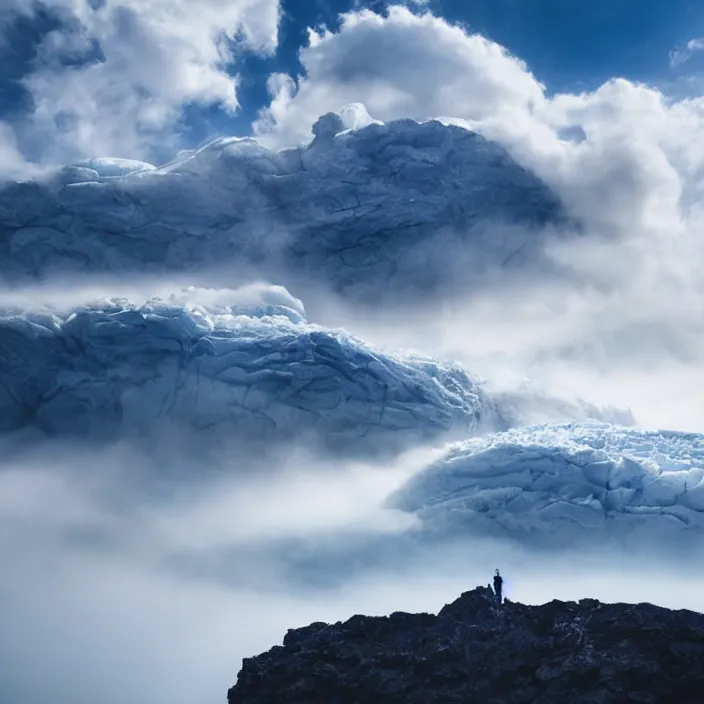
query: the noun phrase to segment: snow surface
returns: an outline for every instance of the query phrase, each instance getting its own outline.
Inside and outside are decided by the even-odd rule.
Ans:
[[[489,390],[457,364],[375,349],[342,331],[308,323],[303,303],[281,286],[249,285],[237,290],[192,288],[144,301],[113,299],[62,307],[0,306],[0,432],[33,429],[49,434],[100,438],[130,435],[153,437],[150,431],[190,431],[207,443],[214,435],[270,445],[275,440],[319,441],[335,449],[396,453],[417,443],[469,437],[395,493],[388,504],[420,519],[422,537],[501,536],[551,547],[636,535],[666,541],[673,531],[701,542],[704,525],[704,435],[637,430],[630,412],[545,396],[533,388]],[[0,188],[0,276],[13,284],[59,272],[114,273],[123,281],[127,272],[215,274],[218,268],[238,280],[274,280],[320,296],[320,284],[375,302],[385,295],[421,294],[429,288],[470,286],[494,266],[508,267],[540,261],[544,238],[572,231],[557,197],[533,174],[520,167],[501,146],[457,125],[401,120],[386,124],[373,120],[359,103],[318,119],[309,145],[272,153],[252,138],[220,138],[158,167],[143,162],[103,157],[70,164],[43,181],[9,183]]]
[[[146,431],[163,423],[176,423],[200,432],[208,430],[258,441],[317,433],[333,446],[348,444],[367,449],[395,450],[446,433],[465,434],[504,426],[494,407],[475,380],[457,366],[415,356],[396,356],[375,350],[342,331],[321,328],[306,321],[302,303],[280,287],[261,286],[237,291],[203,291],[191,288],[175,295],[138,304],[119,299],[66,309],[6,310],[0,317],[0,430],[34,427],[51,434],[93,434]]]
[[[680,537],[689,536],[699,547],[704,536],[704,435],[666,431],[651,431],[594,422],[521,427],[468,440],[453,446],[443,458],[414,477],[391,498],[390,505],[417,514],[428,534],[506,536],[544,546],[571,546],[581,539],[607,538],[625,541],[630,535],[666,541],[675,530]]]
[[[142,161],[118,158],[104,157],[96,157],[77,162],[71,166],[78,168],[82,168],[89,169],[96,172],[99,178],[106,178],[121,177],[128,174],[148,170],[153,170],[157,167],[153,165]]]
[[[464,282],[467,286],[490,265],[513,266],[539,254],[546,224],[564,222],[559,200],[535,175],[517,165],[503,148],[466,129],[433,121],[401,120],[385,124],[372,120],[360,104],[320,117],[311,144],[274,153],[250,138],[220,138],[194,151],[181,152],[173,161],[158,168],[141,162],[101,158],[70,165],[47,181],[11,183],[0,189],[0,273],[11,281],[43,276],[53,271],[99,272],[193,270],[239,264],[252,276],[289,284],[315,280],[363,297]]]

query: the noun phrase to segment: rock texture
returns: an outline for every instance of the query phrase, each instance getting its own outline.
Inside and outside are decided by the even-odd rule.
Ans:
[[[377,296],[397,290],[418,290],[470,281],[489,265],[501,266],[522,261],[540,250],[542,227],[563,220],[559,199],[533,174],[520,167],[503,148],[468,130],[431,121],[425,123],[403,120],[346,131],[340,117],[329,113],[316,123],[314,140],[307,146],[273,153],[253,139],[221,138],[196,151],[184,152],[163,167],[117,159],[91,159],[67,167],[47,181],[14,183],[0,189],[0,275],[17,282],[58,272],[188,271],[241,264],[251,276],[300,286],[312,279],[341,291]]]
[[[355,616],[345,622],[332,625],[319,623],[287,632],[283,645],[244,661],[237,683],[228,692],[228,704],[700,704],[704,699],[704,615],[687,611],[673,611],[648,604],[605,604],[585,598],[578,603],[553,601],[538,607],[506,602],[498,608],[493,601],[490,588],[467,592],[436,615],[396,613],[388,617]]]

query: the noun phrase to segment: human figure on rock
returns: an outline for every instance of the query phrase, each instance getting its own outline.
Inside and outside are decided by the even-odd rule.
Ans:
[[[494,590],[496,598],[497,603],[502,604],[502,588],[503,580],[500,574],[499,569],[496,569],[494,578],[493,579]]]

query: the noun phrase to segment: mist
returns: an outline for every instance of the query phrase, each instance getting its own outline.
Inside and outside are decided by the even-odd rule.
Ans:
[[[13,454],[0,473],[0,558],[5,567],[0,573],[0,700],[11,702],[39,702],[49,696],[59,704],[78,704],[101,700],[106,704],[223,701],[227,688],[234,683],[242,659],[279,644],[286,630],[320,620],[335,621],[360,613],[383,614],[398,610],[435,612],[465,590],[488,583],[496,566],[504,572],[506,597],[526,603],[590,597],[613,601],[649,601],[678,608],[704,609],[699,567],[674,571],[672,564],[658,563],[647,552],[629,557],[605,553],[598,545],[592,551],[533,551],[509,542],[464,537],[438,548],[412,547],[417,524],[412,517],[384,507],[386,496],[436,456],[439,450],[412,451],[385,466],[313,455],[295,446],[273,476],[240,475],[230,455],[215,459],[224,472],[203,476],[194,465],[188,482],[149,482],[163,471],[164,455],[159,461],[124,443],[93,454],[65,443]]]
[[[227,198],[228,218],[202,221],[226,227],[215,251],[229,252],[227,238],[239,232],[265,264],[227,261],[206,268],[208,236],[220,237],[220,230],[174,229],[177,255],[168,264],[195,268],[184,272],[90,274],[73,270],[30,282],[21,266],[0,285],[0,309],[9,316],[47,307],[69,313],[76,307],[120,297],[136,307],[155,297],[177,304],[248,306],[266,297],[315,324],[355,335],[376,349],[410,351],[461,364],[495,393],[521,393],[524,421],[571,420],[580,417],[578,403],[629,411],[641,427],[704,432],[704,294],[701,195],[701,99],[673,103],[653,88],[613,79],[592,93],[550,96],[525,67],[496,44],[398,7],[385,18],[367,11],[301,50],[306,77],[271,81],[271,130],[260,137],[276,144],[306,134],[317,117],[350,101],[366,100],[375,118],[459,116],[451,120],[503,145],[517,164],[538,176],[566,211],[555,223],[530,229],[495,222],[468,232],[422,230],[422,239],[372,263],[367,272],[343,271],[345,281],[325,284],[325,272],[291,271],[286,222],[260,232],[237,211],[256,213],[261,193],[244,177],[214,146],[199,166],[203,180],[160,193],[155,212],[143,211],[130,231],[133,211],[117,209],[117,239],[139,235],[165,204],[184,216],[217,210],[219,198]],[[389,508],[388,496],[446,451],[443,441],[365,460],[323,450],[302,438],[264,449],[234,435],[215,445],[172,429],[159,428],[150,436],[93,443],[23,431],[0,441],[0,700],[9,704],[164,704],[223,702],[243,660],[280,643],[288,628],[398,610],[435,612],[464,591],[489,582],[497,566],[503,572],[505,597],[531,605],[557,599],[640,602],[704,611],[704,567],[675,544],[667,557],[644,541],[627,552],[593,543],[569,550],[532,547],[529,542],[464,534],[429,543],[417,516]],[[96,249],[86,261],[115,267],[167,266],[149,251],[150,262],[139,262],[139,247],[111,253]],[[40,235],[37,262],[82,267],[83,259],[51,248],[50,231]],[[22,265],[34,266],[33,232],[14,241]],[[398,268],[400,283],[382,273],[390,260]],[[128,192],[147,199],[150,180]],[[27,204],[10,201],[11,223]],[[397,61],[412,46],[416,65]],[[187,189],[205,184],[191,203]],[[228,200],[236,186],[245,196]],[[364,75],[348,76],[357,65]]]
[[[435,357],[459,362],[495,390],[523,390],[569,400],[583,399],[593,404],[631,410],[637,422],[645,427],[700,431],[704,414],[704,396],[689,393],[704,375],[704,320],[701,315],[702,285],[696,271],[704,259],[704,246],[693,243],[694,231],[685,240],[673,236],[668,246],[648,248],[651,239],[605,241],[589,230],[579,238],[555,237],[546,239],[544,253],[556,263],[553,269],[527,267],[517,271],[494,270],[485,274],[484,285],[470,291],[457,290],[454,295],[427,295],[400,305],[361,307],[334,295],[316,296],[307,313],[324,324],[341,326],[365,340],[382,347],[410,349]]]
[[[299,444],[256,458],[244,443],[215,448],[199,459],[181,451],[188,440],[165,435],[154,438],[152,452],[126,443],[95,447],[33,439],[34,449],[24,442],[3,445],[0,478],[0,591],[0,701],[33,704],[50,697],[59,704],[142,702],[148,704],[224,701],[243,660],[281,642],[286,630],[316,621],[337,621],[357,613],[385,614],[398,610],[435,612],[465,590],[488,583],[496,566],[505,574],[505,596],[525,604],[587,597],[704,610],[704,574],[691,559],[688,567],[643,549],[628,555],[603,550],[552,551],[465,535],[445,545],[425,546],[414,539],[419,527],[412,516],[385,508],[384,501],[398,486],[444,452],[442,444],[411,451],[395,459],[361,461],[316,454]],[[699,260],[689,252],[677,260],[677,248],[653,250],[617,239],[546,237],[545,253],[556,262],[552,269],[488,272],[480,287],[435,295],[430,293],[369,307],[308,283],[290,284],[289,293],[302,301],[310,322],[347,331],[380,348],[410,350],[461,363],[495,391],[517,391],[630,409],[641,426],[702,431],[704,396],[692,393],[704,376],[704,327],[699,313],[700,285],[692,271]],[[223,269],[185,276],[74,277],[0,291],[3,308],[27,309],[47,305],[66,310],[100,299],[125,298],[137,305],[155,296],[177,302],[190,285],[193,301],[247,303],[275,279],[242,286],[240,277]]]

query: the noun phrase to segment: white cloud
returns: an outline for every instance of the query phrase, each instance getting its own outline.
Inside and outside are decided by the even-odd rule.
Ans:
[[[400,6],[390,8],[386,18],[367,10],[344,14],[339,32],[309,30],[310,44],[299,52],[307,76],[272,75],[268,84],[273,99],[254,126],[260,140],[274,147],[309,141],[316,117],[352,102],[364,103],[372,117],[386,121],[406,117],[425,119],[445,117],[503,143],[521,163],[533,169],[557,191],[575,215],[588,218],[592,228],[604,233],[669,229],[670,236],[681,229],[681,200],[699,192],[699,170],[704,166],[703,151],[696,138],[704,128],[701,99],[673,103],[654,88],[620,79],[611,80],[592,93],[547,95],[544,87],[528,70],[525,64],[494,42],[468,32],[426,12],[420,15]],[[575,142],[565,137],[576,130],[586,138]]]
[[[300,590],[281,578],[285,560],[264,553],[263,542],[284,539],[336,542],[342,535],[388,535],[409,526],[381,507],[381,500],[410,467],[336,466],[314,474],[309,461],[279,477],[258,474],[245,485],[228,484],[227,477],[241,469],[242,456],[233,451],[223,460],[222,483],[197,484],[214,460],[203,457],[172,485],[167,462],[102,451],[98,468],[92,455],[37,451],[34,461],[6,462],[0,477],[0,558],[0,603],[13,605],[2,613],[4,639],[0,639],[0,700],[39,701],[49,681],[57,704],[99,698],[106,703],[217,700],[234,681],[240,660],[279,642],[286,629],[320,619],[335,620],[359,612],[435,609],[505,564],[509,596],[529,602],[589,596],[702,608],[701,575],[675,570],[676,582],[632,556],[601,555],[595,563],[572,553],[567,571],[563,561],[463,545],[461,556],[439,553],[413,563],[407,571],[390,565],[381,575],[360,570],[341,590]],[[578,271],[585,286],[524,279],[446,306],[435,302],[405,318],[384,309],[376,327],[367,309],[343,321],[364,337],[458,358],[482,374],[504,364],[515,376],[528,372],[552,391],[634,406],[637,418],[649,423],[701,429],[704,406],[699,391],[704,372],[703,280],[704,99],[673,102],[652,88],[614,79],[590,94],[548,96],[523,64],[495,44],[431,16],[392,7],[387,20],[366,11],[346,15],[339,33],[315,32],[301,57],[308,74],[297,83],[280,74],[270,80],[274,101],[257,126],[276,144],[306,139],[317,115],[359,101],[377,118],[451,116],[504,143],[520,161],[538,172],[587,223],[588,234],[576,243],[555,245],[552,253]],[[56,143],[50,157],[63,160],[80,153],[143,156],[152,134],[163,134],[185,100],[216,101],[235,109],[237,94],[219,67],[218,27],[244,28],[248,43],[265,49],[275,43],[276,3],[115,1],[94,16],[77,0],[57,0],[84,23],[81,31],[48,37],[41,51],[45,61],[28,84],[40,107],[28,128]],[[89,38],[100,40],[107,63],[78,69],[59,68],[50,56],[83,51]],[[0,163],[16,172],[26,168],[14,134],[0,124]],[[184,553],[197,558],[191,571],[172,560]],[[231,585],[213,576],[218,567],[242,581]],[[146,499],[145,478],[158,479],[156,497]],[[241,547],[236,559],[219,551],[224,543]],[[56,118],[67,130],[57,134]],[[364,121],[362,110],[349,111]]]
[[[84,0],[56,0],[51,6],[54,11],[61,11],[66,19],[61,29],[50,32],[40,44],[35,70],[22,81],[34,99],[36,112],[16,127],[18,143],[28,140],[46,145],[42,161],[64,162],[88,155],[119,155],[145,159],[154,144],[168,137],[168,130],[178,118],[186,103],[218,104],[233,112],[237,108],[236,81],[226,72],[224,63],[233,59],[231,45],[266,53],[276,48],[280,7],[277,0],[202,0],[197,3],[186,0],[117,0],[92,6]],[[67,60],[88,54],[97,45],[105,60],[67,65]],[[38,5],[27,3],[14,5],[15,12],[31,13]]]
[[[704,50],[704,38],[694,38],[687,42],[687,44],[683,47],[679,47],[671,50],[669,54],[670,64],[673,68],[680,66],[690,60],[694,54]]]
[[[14,131],[10,125],[4,122],[0,121],[0,180],[5,179],[18,179],[31,177],[39,173],[40,169],[35,165],[27,162],[18,147]]]
[[[296,80],[280,75],[271,78],[272,104],[255,126],[271,144],[282,145],[307,140],[316,117],[353,101],[366,104],[372,117],[389,120],[411,116],[420,120],[443,116],[505,145],[514,157],[548,183],[584,225],[584,237],[552,244],[551,255],[575,271],[574,281],[561,283],[533,280],[510,281],[456,305],[446,317],[432,312],[406,335],[397,322],[376,327],[358,320],[353,332],[379,343],[410,340],[425,352],[462,359],[482,373],[482,360],[506,359],[508,367],[541,380],[552,392],[569,391],[598,402],[632,407],[638,419],[646,423],[700,430],[704,403],[691,393],[704,374],[704,326],[700,323],[704,284],[700,274],[704,263],[704,96],[677,100],[648,85],[615,78],[590,92],[549,95],[523,63],[495,44],[429,14],[417,15],[397,6],[384,18],[365,10],[344,16],[339,32],[311,32],[310,44],[300,52],[307,75]],[[468,351],[466,339],[475,340]]]
[[[297,84],[288,76],[279,74],[272,76],[268,85],[274,99],[254,127],[265,142],[267,133],[275,130],[268,140],[270,144],[288,144],[308,140],[310,127],[318,116],[352,102],[363,102],[373,117],[384,120],[400,117],[423,118],[447,115],[478,119],[492,115],[507,116],[517,110],[530,110],[532,103],[543,99],[543,88],[527,70],[523,62],[509,55],[503,48],[479,35],[467,35],[464,31],[429,13],[418,15],[401,6],[393,6],[386,18],[367,10],[344,14],[339,32],[309,30],[309,45],[301,50],[300,59],[307,75],[298,79]]]
[[[382,614],[400,610],[434,612],[466,590],[489,581],[497,565],[504,571],[506,596],[530,604],[589,596],[608,600],[649,601],[679,608],[703,608],[700,567],[681,569],[637,555],[606,554],[600,543],[595,554],[533,552],[497,542],[467,540],[414,553],[407,543],[395,542],[392,550],[381,551],[373,536],[388,531],[380,502],[413,466],[353,467],[335,457],[333,467],[291,462],[287,473],[237,477],[238,456],[229,452],[211,457],[221,471],[216,480],[203,474],[203,461],[186,464],[179,482],[168,481],[163,460],[123,447],[104,450],[96,464],[95,454],[66,446],[38,446],[6,460],[0,473],[0,558],[7,569],[0,570],[0,701],[40,702],[51,684],[51,700],[57,704],[96,701],[106,704],[221,701],[236,678],[242,660],[281,643],[286,630],[321,620],[332,622],[360,613]],[[326,547],[332,560],[317,559],[330,585],[322,587],[311,567],[290,571],[293,548],[304,546],[309,554]],[[360,542],[349,544],[343,537],[359,521],[366,529]],[[285,549],[273,552],[267,546],[273,538],[285,539]],[[240,543],[242,549],[228,553],[226,543]]]

